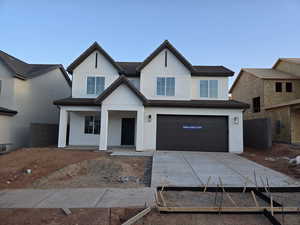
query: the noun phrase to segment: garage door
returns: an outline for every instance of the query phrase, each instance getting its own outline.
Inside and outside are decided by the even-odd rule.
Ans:
[[[197,151],[220,152],[228,152],[228,118],[223,116],[192,116],[170,115],[157,115],[157,133],[156,142],[157,150],[176,150]]]

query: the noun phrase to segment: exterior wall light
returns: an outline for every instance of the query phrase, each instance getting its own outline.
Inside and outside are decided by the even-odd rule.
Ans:
[[[234,117],[234,124],[239,124],[239,117]]]
[[[148,122],[151,122],[152,121],[152,117],[150,113],[148,116]]]

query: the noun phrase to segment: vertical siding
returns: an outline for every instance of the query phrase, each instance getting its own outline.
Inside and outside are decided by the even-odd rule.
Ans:
[[[189,70],[179,61],[175,55],[169,51],[170,50],[165,49],[158,54],[151,62],[142,69],[141,74],[141,78],[140,87],[143,94],[149,99],[167,99],[172,100],[176,99],[181,100],[191,100],[191,74]],[[175,96],[156,96],[156,78],[160,76],[161,77],[175,77]],[[165,51],[169,52],[168,53],[168,64],[165,68]]]
[[[94,98],[98,96],[96,95],[88,95],[86,89],[87,76],[104,76],[105,78],[105,88],[106,88],[115,80],[119,77],[118,71],[116,69],[100,52],[96,51],[93,52],[93,53],[88,56],[85,60],[74,69],[73,73],[72,96],[75,98]],[[96,53],[98,53],[98,65],[96,69],[95,67],[95,61]]]

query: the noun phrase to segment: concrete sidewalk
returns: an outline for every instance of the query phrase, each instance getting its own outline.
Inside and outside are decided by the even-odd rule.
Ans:
[[[142,207],[146,204],[149,206],[154,204],[154,189],[150,188],[130,188],[126,189],[116,188],[81,188],[71,189],[68,188],[64,189],[30,189],[8,190],[4,190],[0,191],[0,208],[64,208],[62,207],[71,208],[98,208],[121,207]]]
[[[202,186],[206,184],[210,176],[211,178],[209,186],[216,186],[219,182],[219,177],[221,178],[224,186],[244,186],[248,179],[247,186],[259,186],[266,186],[266,176],[270,185],[271,186],[300,186],[300,183],[293,179],[283,174],[246,159],[235,154],[228,153],[206,152],[190,152],[158,151],[154,153],[153,159],[151,187],[166,185],[171,186]],[[255,181],[254,170],[256,177],[256,183]],[[263,179],[264,185],[262,182]]]

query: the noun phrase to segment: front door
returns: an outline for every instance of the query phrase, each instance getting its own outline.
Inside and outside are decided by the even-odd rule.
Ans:
[[[121,138],[121,145],[134,145],[135,133],[135,118],[122,118]]]

